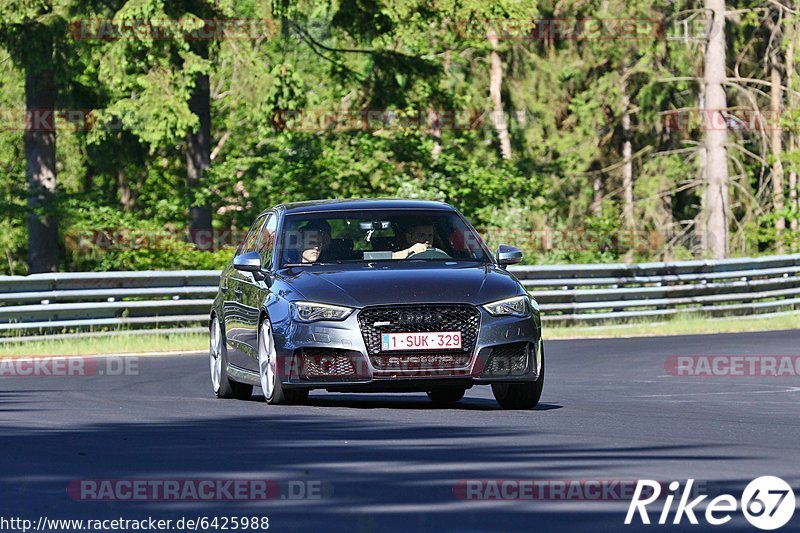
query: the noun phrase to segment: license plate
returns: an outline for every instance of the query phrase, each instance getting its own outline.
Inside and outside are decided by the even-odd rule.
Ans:
[[[429,332],[407,333],[382,333],[381,338],[382,350],[428,350],[457,349],[462,347],[461,333],[457,331],[455,332]]]

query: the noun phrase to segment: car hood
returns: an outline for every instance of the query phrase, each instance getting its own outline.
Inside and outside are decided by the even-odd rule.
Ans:
[[[504,298],[526,293],[513,275],[494,265],[482,263],[449,262],[445,263],[418,262],[401,264],[389,263],[376,263],[360,265],[325,265],[289,268],[278,272],[280,280],[291,288],[296,297],[312,301],[356,307],[389,304],[420,303],[464,303],[478,305]]]

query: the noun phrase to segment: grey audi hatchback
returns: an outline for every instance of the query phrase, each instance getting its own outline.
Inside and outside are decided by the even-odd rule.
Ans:
[[[540,401],[544,378],[544,354],[538,305],[505,266],[521,261],[521,251],[501,244],[494,256],[468,221],[452,205],[430,201],[366,199],[305,202],[278,205],[258,215],[230,264],[223,270],[210,315],[210,367],[213,390],[218,398],[250,398],[254,385],[260,385],[268,404],[303,403],[314,388],[337,392],[424,392],[437,404],[451,404],[463,398],[465,390],[475,385],[491,385],[495,399],[505,409],[531,409]]]

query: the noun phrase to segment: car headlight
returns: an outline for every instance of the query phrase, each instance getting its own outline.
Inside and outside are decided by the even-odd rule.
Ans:
[[[531,312],[531,305],[527,296],[518,296],[509,298],[486,304],[482,306],[487,312],[494,316],[528,316]]]
[[[295,317],[300,321],[305,322],[310,322],[322,320],[331,320],[335,321],[344,320],[353,312],[352,308],[312,302],[294,302]]]

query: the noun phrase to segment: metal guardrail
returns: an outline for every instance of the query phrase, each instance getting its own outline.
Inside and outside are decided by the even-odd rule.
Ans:
[[[800,308],[800,254],[724,260],[702,260],[656,263],[518,266],[509,268],[540,302],[543,319],[548,322],[579,323],[659,317],[688,313],[718,316],[777,312]],[[205,324],[219,281],[219,271],[157,271],[36,274],[28,276],[0,276],[0,336],[87,330],[172,327]]]
[[[706,260],[629,264],[551,265],[518,267],[512,270],[540,304],[544,320],[549,322],[584,323],[613,320],[625,320],[697,313],[714,317],[776,312],[800,308],[800,254],[789,255],[721,260]]]
[[[67,273],[37,274],[26,276],[0,276],[0,335],[106,328],[130,328],[172,326],[203,323],[207,321],[210,307],[219,284],[219,270],[199,271],[156,271]]]

